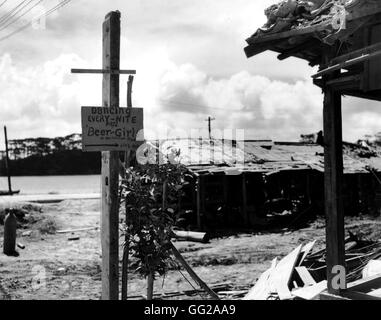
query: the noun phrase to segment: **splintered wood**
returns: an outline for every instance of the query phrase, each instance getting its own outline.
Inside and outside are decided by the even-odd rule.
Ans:
[[[279,261],[276,257],[271,263],[271,267],[261,275],[254,285],[242,300],[341,300],[381,300],[381,260],[371,260],[381,258],[381,244],[376,242],[372,245],[357,239],[354,243],[353,248],[347,251],[348,257],[352,262],[353,268],[362,279],[352,282],[347,285],[348,289],[343,291],[341,295],[332,295],[328,293],[328,281],[324,278],[325,270],[325,260],[326,250],[320,250],[313,253],[313,249],[316,245],[316,241],[311,242],[303,246],[301,244],[289,254]],[[359,254],[357,263],[354,259],[356,253]],[[346,275],[352,277],[354,273]]]

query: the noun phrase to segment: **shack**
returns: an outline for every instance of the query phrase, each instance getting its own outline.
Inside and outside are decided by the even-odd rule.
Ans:
[[[152,147],[157,148],[165,155],[175,154],[178,162],[186,166],[193,178],[187,189],[186,196],[182,202],[183,208],[192,214],[186,218],[201,230],[214,230],[218,228],[234,228],[247,229],[273,227],[277,225],[296,227],[306,219],[324,214],[324,148],[318,144],[299,142],[275,142],[267,140],[252,140],[240,141],[185,139],[150,142]],[[367,148],[345,142],[343,147],[344,159],[344,211],[346,215],[357,215],[366,214],[377,215],[381,213],[381,150]]]
[[[308,1],[288,0],[279,2],[266,10],[268,21],[263,27],[258,29],[247,41],[248,45],[244,50],[248,58],[268,50],[279,53],[278,59],[282,60],[292,57],[304,59],[312,66],[319,66],[319,72],[312,76],[314,83],[323,89],[325,98],[323,107],[325,171],[324,177],[326,224],[327,264],[327,276],[329,293],[339,296],[343,289],[333,287],[335,265],[346,267],[345,259],[344,222],[344,185],[342,129],[342,95],[381,101],[381,2],[372,0],[314,0]]]

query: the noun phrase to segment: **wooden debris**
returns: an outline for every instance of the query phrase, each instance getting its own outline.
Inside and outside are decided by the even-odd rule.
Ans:
[[[198,232],[186,231],[173,230],[174,239],[175,238],[181,240],[197,242],[204,243],[208,243],[209,241],[209,237],[207,233]]]
[[[348,290],[355,291],[364,292],[368,292],[372,290],[377,289],[378,290],[381,286],[381,275],[378,275],[364,279],[361,279],[357,281],[348,284]]]
[[[299,266],[301,266],[307,256],[309,255],[316,243],[316,239],[315,241],[309,243],[303,247],[301,253],[302,251],[303,255],[301,259],[300,258]]]
[[[271,267],[261,275],[255,285],[243,299],[244,300],[267,300],[270,295],[271,295],[270,284],[269,279],[276,267],[277,263],[277,258],[275,258],[272,262]]]
[[[275,288],[280,300],[285,300],[292,299],[292,295],[290,291],[289,286],[293,272],[301,251],[303,247],[301,245],[293,251],[279,262],[276,267],[271,274],[269,280],[271,284],[272,288]]]
[[[99,228],[97,227],[86,227],[88,228],[72,229],[64,230],[60,230],[56,232],[57,234],[72,233],[85,231],[96,230]]]
[[[17,243],[17,247],[23,250],[27,247],[26,246],[20,243]]]
[[[363,278],[369,278],[369,277],[378,275],[381,276],[381,260],[371,260],[364,269],[362,273]]]
[[[292,292],[292,295],[299,298],[306,300],[312,300],[317,298],[320,294],[326,290],[327,290],[327,281],[325,280],[323,281],[311,286],[307,286],[303,288],[297,289]]]
[[[367,294],[369,295],[381,298],[381,289],[378,289],[376,290],[371,291]]]
[[[309,286],[317,284],[316,283],[316,282],[311,275],[306,267],[296,267],[295,269],[298,274],[303,282],[305,286]]]
[[[201,288],[205,290],[213,299],[218,300],[219,300],[219,296],[209,287],[207,285],[204,281],[202,281],[185,260],[181,254],[173,244],[172,242],[169,242],[169,244],[173,254],[196,283],[198,283]]]
[[[80,240],[80,237],[72,237],[68,238],[68,241],[76,241]]]

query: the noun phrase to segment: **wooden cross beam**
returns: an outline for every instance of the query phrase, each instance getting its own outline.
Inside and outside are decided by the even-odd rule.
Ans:
[[[119,70],[101,69],[71,69],[71,73],[78,74],[104,74],[119,75],[123,74],[134,75],[136,74],[136,70]]]

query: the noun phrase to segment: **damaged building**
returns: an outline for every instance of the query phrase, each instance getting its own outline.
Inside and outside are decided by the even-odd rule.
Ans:
[[[318,215],[324,215],[324,151],[322,145],[303,142],[275,142],[267,140],[256,141],[248,140],[242,142],[214,140],[183,139],[185,140],[169,140],[152,143],[152,147],[159,148],[163,154],[176,154],[179,162],[187,166],[193,178],[187,190],[182,206],[188,213],[187,220],[202,230],[212,230],[225,227],[248,229],[268,226],[284,222],[288,227],[296,226],[306,218]],[[381,213],[381,151],[344,142],[344,202],[346,215],[377,215]]]

